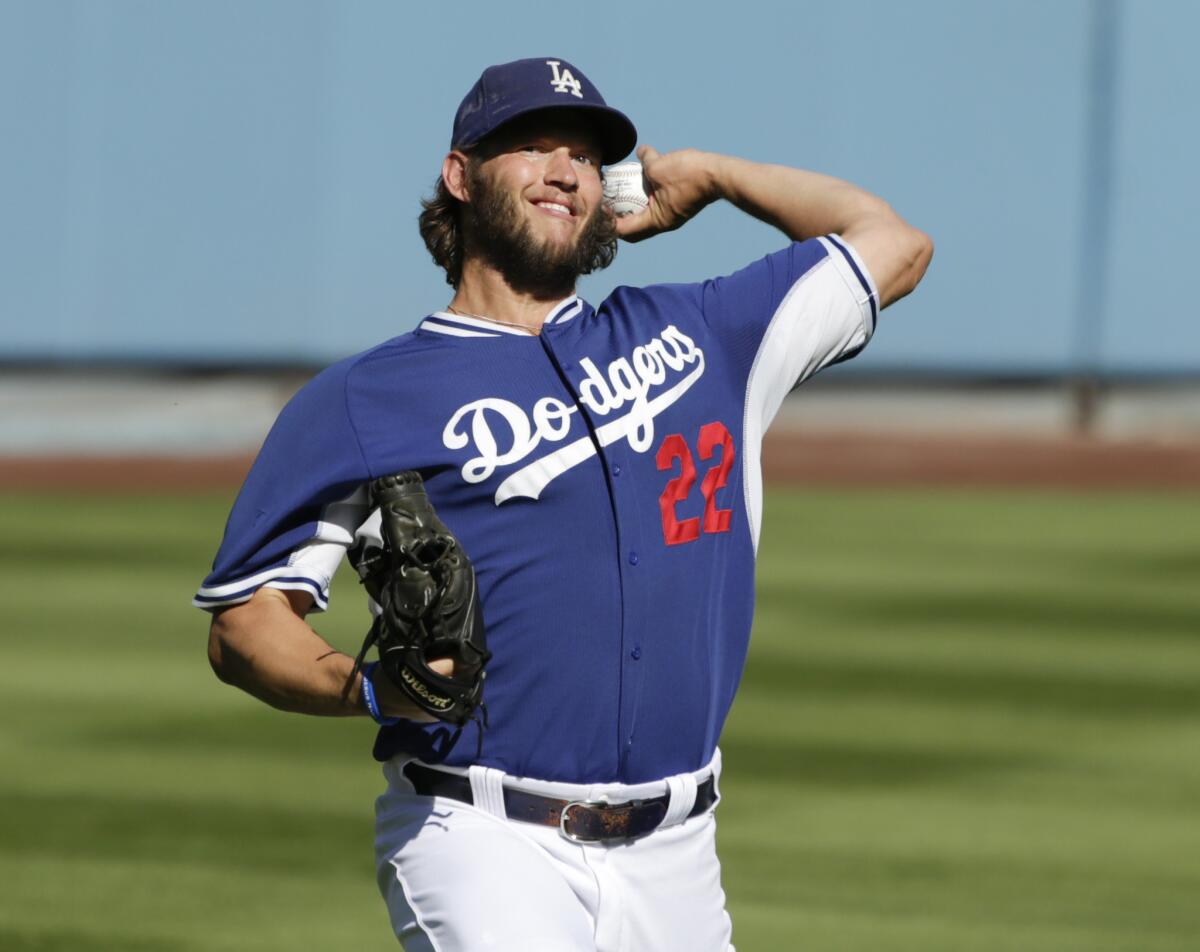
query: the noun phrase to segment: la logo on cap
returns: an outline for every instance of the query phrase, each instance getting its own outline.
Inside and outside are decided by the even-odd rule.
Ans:
[[[570,93],[578,98],[582,98],[581,85],[580,81],[575,78],[569,69],[565,69],[560,72],[559,68],[561,61],[550,60],[545,62],[552,68],[553,77],[550,82],[558,93]]]

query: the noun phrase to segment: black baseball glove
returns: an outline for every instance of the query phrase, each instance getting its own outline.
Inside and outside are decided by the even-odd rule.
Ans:
[[[375,480],[370,487],[372,501],[380,510],[384,549],[367,549],[358,565],[362,583],[381,610],[368,633],[354,666],[357,673],[370,646],[377,643],[380,665],[387,677],[423,711],[461,728],[481,706],[485,667],[491,656],[487,648],[473,565],[454,536],[436,515],[417,471],[408,471]],[[430,659],[452,658],[455,668],[451,676],[442,676],[429,667]]]

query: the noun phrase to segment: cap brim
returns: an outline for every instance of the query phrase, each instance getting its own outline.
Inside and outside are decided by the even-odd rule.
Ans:
[[[598,132],[602,153],[601,160],[604,165],[610,165],[625,159],[637,144],[637,131],[631,120],[618,110],[611,107],[588,103],[561,103],[550,106],[539,104],[514,112],[486,134],[470,142],[453,143],[452,148],[468,148],[509,125],[517,119],[538,112],[569,111],[575,115],[586,109]]]

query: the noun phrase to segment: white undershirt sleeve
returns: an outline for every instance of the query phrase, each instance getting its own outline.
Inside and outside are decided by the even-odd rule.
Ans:
[[[863,348],[874,331],[879,296],[865,265],[854,250],[837,235],[819,239],[829,253],[797,280],[780,303],[759,346],[748,378],[745,405],[743,467],[748,520],[755,550],[758,544],[762,505],[761,454],[762,438],[789,391],[823,368],[853,355]]]

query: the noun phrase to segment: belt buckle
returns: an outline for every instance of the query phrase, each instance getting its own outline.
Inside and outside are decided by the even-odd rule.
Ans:
[[[589,837],[571,833],[566,827],[568,811],[573,807],[577,806],[589,809],[607,810],[611,809],[634,810],[646,805],[649,801],[644,799],[635,799],[613,803],[606,799],[597,800],[579,800],[568,802],[561,810],[559,823],[560,833],[570,841],[585,844],[635,839],[646,834],[649,830],[621,835],[605,835]]]
[[[581,836],[570,832],[567,828],[568,811],[574,807],[581,807],[589,809],[596,808],[606,808],[612,806],[607,799],[598,799],[596,800],[576,800],[566,803],[560,812],[559,825],[560,832],[563,837],[572,842],[584,844],[603,842],[603,837],[592,837]]]

